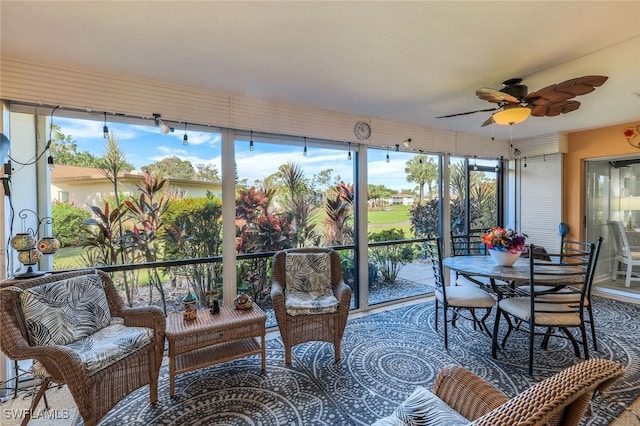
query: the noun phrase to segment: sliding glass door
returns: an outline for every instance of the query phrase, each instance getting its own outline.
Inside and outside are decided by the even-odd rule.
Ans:
[[[587,175],[586,212],[586,241],[594,241],[601,235],[604,239],[597,266],[595,281],[599,282],[608,281],[614,267],[615,245],[615,239],[610,234],[607,224],[610,221],[623,222],[627,238],[631,246],[640,246],[640,158],[622,158],[624,159],[587,161],[585,169]],[[620,287],[617,283],[612,285]],[[621,277],[618,282],[622,282]]]

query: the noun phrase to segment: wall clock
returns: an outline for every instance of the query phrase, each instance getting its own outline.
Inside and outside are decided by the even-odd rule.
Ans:
[[[354,131],[355,135],[358,140],[365,140],[369,138],[371,134],[371,129],[370,125],[366,122],[362,121],[359,121],[355,126]]]

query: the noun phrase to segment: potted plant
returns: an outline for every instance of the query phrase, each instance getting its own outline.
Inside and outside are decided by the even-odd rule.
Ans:
[[[494,227],[483,234],[482,241],[489,248],[489,253],[497,264],[501,266],[512,266],[521,254],[524,247],[527,236],[514,230],[498,227]]]

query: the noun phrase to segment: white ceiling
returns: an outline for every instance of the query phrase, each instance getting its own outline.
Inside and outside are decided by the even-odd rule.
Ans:
[[[576,111],[556,117],[533,117],[513,129],[518,138],[618,124],[640,119],[640,1],[550,1],[424,1],[420,2],[374,1],[226,2],[218,1],[0,1],[2,56],[132,76],[240,95],[435,128],[486,135],[492,130],[480,126],[491,113],[485,112],[447,119],[435,119],[440,115],[477,110],[494,106],[474,96],[478,87],[500,89],[502,80],[521,76],[530,92],[571,78],[595,74],[610,76],[608,81],[594,92],[577,98],[583,105]],[[508,128],[495,129],[497,136],[506,136]]]

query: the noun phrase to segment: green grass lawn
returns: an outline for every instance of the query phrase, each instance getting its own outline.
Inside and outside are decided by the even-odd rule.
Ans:
[[[368,210],[368,232],[377,232],[381,230],[393,228],[398,228],[403,230],[406,238],[412,235],[410,228],[410,206],[394,205],[381,210]]]
[[[65,247],[57,250],[54,256],[54,265],[56,270],[76,269],[84,266],[80,264],[83,247]]]
[[[397,223],[408,222],[410,218],[410,206],[397,205],[387,207],[382,210],[368,210],[368,220],[370,224],[382,224]]]
[[[84,248],[82,247],[66,247],[58,249],[54,256],[54,269],[58,270],[77,269],[87,267],[82,262],[82,255]],[[144,286],[149,285],[149,272],[144,269],[137,272],[138,276],[139,285]],[[163,279],[169,279],[161,270],[160,274]]]

